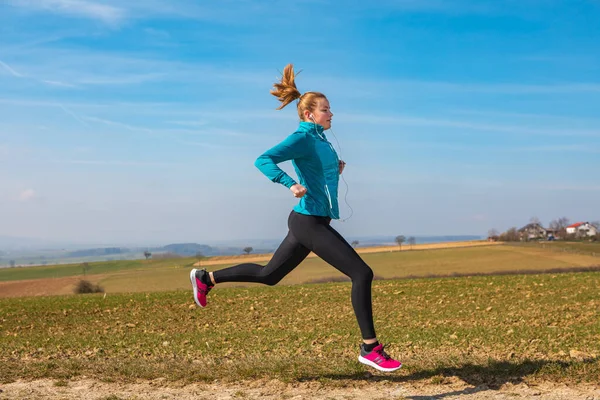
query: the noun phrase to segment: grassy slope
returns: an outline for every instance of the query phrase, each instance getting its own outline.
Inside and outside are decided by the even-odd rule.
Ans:
[[[364,260],[374,269],[376,276],[388,279],[418,276],[486,273],[529,270],[543,270],[587,266],[600,264],[600,256],[560,251],[556,251],[553,247],[523,246],[493,246],[483,247],[444,249],[423,251],[389,252],[362,254]],[[104,287],[107,293],[130,292],[149,292],[188,289],[189,285],[188,274],[194,259],[173,259],[169,260],[135,261],[117,261],[91,264],[88,278]],[[60,294],[69,293],[74,283],[74,279],[61,281],[47,281],[48,278],[74,276],[81,275],[82,271],[80,265],[70,266],[57,266],[37,267],[0,270],[0,280],[18,285],[17,279],[44,279],[45,294]],[[343,278],[342,274],[318,258],[309,258],[283,280],[281,284],[293,284],[324,281]],[[207,267],[210,270],[225,268],[229,265],[215,265]],[[18,287],[11,287],[11,293],[19,293]],[[30,289],[24,290],[25,293],[36,293]],[[230,287],[235,284],[224,284]],[[9,291],[5,285],[4,290]]]
[[[600,257],[549,251],[545,249],[500,246],[490,247],[455,249],[445,249],[430,251],[396,252],[365,254],[361,257],[373,268],[376,276],[388,279],[412,276],[445,275],[458,274],[529,270],[541,270],[596,265],[600,264]],[[189,285],[189,268],[154,268],[147,273],[129,272],[104,278],[100,283],[108,292],[125,292],[186,289]],[[306,260],[283,280],[280,284],[294,284],[328,280],[344,277],[341,273],[320,259],[314,258]],[[228,267],[228,266],[208,266],[209,271]]]

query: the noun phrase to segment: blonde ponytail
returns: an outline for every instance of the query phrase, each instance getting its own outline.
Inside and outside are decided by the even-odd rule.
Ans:
[[[282,103],[280,107],[276,108],[279,110],[283,108],[293,101],[301,97],[301,94],[298,90],[295,83],[295,75],[292,63],[285,66],[283,72],[282,77],[279,83],[274,83],[274,89],[269,92],[277,98]]]
[[[282,104],[276,109],[281,110],[290,103],[295,100],[300,99],[297,106],[300,120],[304,120],[304,111],[308,110],[313,113],[317,105],[317,100],[320,98],[326,99],[325,95],[319,92],[308,92],[301,94],[297,88],[295,82],[295,78],[297,74],[294,73],[293,65],[291,63],[285,66],[280,82],[274,84],[274,88],[269,92],[277,98]]]

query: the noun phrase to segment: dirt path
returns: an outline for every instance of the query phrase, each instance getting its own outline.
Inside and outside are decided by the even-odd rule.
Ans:
[[[322,384],[318,382],[292,383],[288,384],[277,381],[256,381],[233,385],[227,384],[202,384],[180,385],[173,383],[167,384],[160,380],[142,382],[133,384],[104,383],[91,380],[60,382],[49,380],[41,380],[30,382],[18,382],[0,385],[0,400],[27,400],[31,399],[66,400],[80,399],[91,400],[170,400],[213,399],[217,400],[236,399],[259,399],[264,400],[297,399],[333,400],[357,399],[374,400],[378,399],[447,400],[463,399],[468,400],[509,399],[586,400],[600,400],[600,386],[582,385],[565,385],[550,383],[542,383],[533,387],[523,383],[516,385],[506,384],[498,389],[492,389],[486,386],[472,386],[454,377],[448,378],[441,384],[431,384],[415,382],[407,383],[358,381],[338,382],[334,386]]]

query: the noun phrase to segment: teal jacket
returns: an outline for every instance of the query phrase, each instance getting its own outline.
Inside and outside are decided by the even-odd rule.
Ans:
[[[255,166],[272,181],[283,185],[289,188],[297,182],[276,165],[291,159],[301,185],[305,187],[307,191],[294,208],[296,212],[307,215],[331,217],[333,219],[339,219],[338,197],[339,167],[339,159],[333,147],[326,137],[322,125],[302,121],[295,132],[290,135],[279,144],[268,150],[255,161]]]

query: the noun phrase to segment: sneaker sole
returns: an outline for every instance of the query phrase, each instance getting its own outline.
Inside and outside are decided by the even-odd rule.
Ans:
[[[198,290],[196,282],[196,278],[195,276],[197,269],[192,269],[190,273],[190,280],[193,288],[193,292],[194,300],[197,305],[202,308],[205,308],[200,303],[197,296],[198,294]]]
[[[382,367],[375,363],[361,356],[358,356],[358,361],[364,364],[383,372],[390,372],[395,371],[401,368],[402,364],[399,366],[395,368],[386,368]]]

